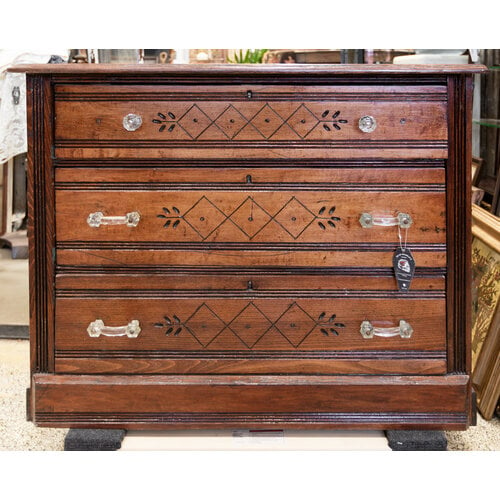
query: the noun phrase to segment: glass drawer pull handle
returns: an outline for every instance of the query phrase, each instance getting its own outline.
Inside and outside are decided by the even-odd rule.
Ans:
[[[142,118],[141,116],[136,114],[131,113],[126,115],[123,119],[122,123],[125,130],[132,132],[138,129],[142,126]]]
[[[104,322],[100,319],[96,319],[96,320],[90,323],[87,329],[88,334],[90,337],[109,336],[111,337],[126,336],[130,338],[137,338],[141,330],[138,320],[132,320],[129,324],[124,326],[114,327],[105,326]]]
[[[129,227],[136,227],[140,220],[140,215],[138,212],[134,212],[128,213],[124,216],[106,216],[101,212],[90,213],[87,219],[88,225],[92,227],[98,227],[101,225],[126,225]]]
[[[410,324],[404,320],[400,320],[399,327],[394,327],[384,328],[374,327],[370,321],[364,321],[361,323],[360,332],[364,339],[370,339],[375,336],[384,337],[392,337],[399,336],[402,338],[409,338],[412,336],[413,330]]]
[[[360,218],[359,221],[362,227],[366,228],[370,228],[374,226],[398,226],[403,229],[407,229],[412,225],[413,221],[410,215],[405,213],[399,213],[396,217],[392,216],[377,216],[367,213],[363,213]]]
[[[376,119],[373,116],[367,115],[360,118],[358,124],[360,130],[365,133],[371,133],[376,129],[377,125]]]

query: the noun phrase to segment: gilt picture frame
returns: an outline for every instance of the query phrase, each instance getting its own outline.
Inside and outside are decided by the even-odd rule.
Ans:
[[[500,387],[499,349],[500,341],[499,331],[500,319],[500,219],[478,206],[472,205],[472,233],[473,237],[472,248],[472,281],[473,285],[472,294],[473,299],[472,308],[472,382],[478,398],[478,408],[484,418],[488,419],[492,417],[498,398],[498,391]]]

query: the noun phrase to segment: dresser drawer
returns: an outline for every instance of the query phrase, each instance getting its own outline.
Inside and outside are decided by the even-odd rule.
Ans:
[[[358,372],[412,372],[422,370],[443,370],[445,359],[445,304],[443,299],[387,298],[366,298],[365,294],[333,294],[327,298],[302,297],[298,294],[278,297],[261,295],[250,298],[212,297],[209,292],[202,297],[180,297],[168,294],[163,298],[58,298],[56,302],[56,333],[55,340],[56,370],[69,370],[70,359],[74,360],[73,370],[120,371],[126,366],[128,372],[146,372],[155,371],[174,372],[213,370],[220,372],[278,372],[285,369],[292,371]],[[125,365],[121,364],[125,358],[129,358]]]
[[[179,157],[189,148],[189,157],[212,157],[265,156],[273,151],[278,154],[281,147],[289,148],[288,157],[308,155],[319,157],[343,155],[342,148],[351,148],[358,151],[375,147],[399,156],[401,148],[418,149],[426,157],[444,157],[447,146],[447,95],[445,86],[373,86],[369,87],[325,86],[298,87],[290,86],[188,86],[184,87],[154,86],[108,86],[56,85],[55,122],[56,154],[63,157],[129,156],[132,149],[137,148],[133,156],[164,157]],[[356,156],[351,149],[349,157]]]
[[[399,230],[407,233],[408,243],[445,243],[445,192],[410,192],[369,191],[352,189],[346,192],[326,191],[250,191],[204,190],[188,191],[171,190],[167,192],[149,191],[57,191],[56,196],[56,221],[58,241],[177,242],[223,242],[262,243],[286,242],[293,243],[360,242],[397,242]]]
[[[160,275],[114,273],[110,275],[64,274],[57,277],[55,350],[57,370],[75,372],[114,372],[122,370],[139,373],[203,372],[277,373],[282,370],[303,373],[308,371],[330,373],[419,373],[423,372],[442,373],[446,360],[444,278],[438,274],[416,277],[409,292],[396,292],[395,279],[384,273],[377,277],[366,275],[268,274],[247,272],[237,275],[227,272],[197,275],[172,273]]]

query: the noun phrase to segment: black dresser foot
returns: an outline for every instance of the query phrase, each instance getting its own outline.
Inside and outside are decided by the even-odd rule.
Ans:
[[[123,440],[126,434],[126,430],[104,429],[70,429],[65,437],[64,448],[65,451],[114,451],[120,449]]]
[[[394,451],[447,451],[447,440],[444,431],[430,431],[408,430],[388,430],[385,431],[389,446]]]

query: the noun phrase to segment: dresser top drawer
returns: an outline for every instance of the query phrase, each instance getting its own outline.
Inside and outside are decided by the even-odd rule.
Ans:
[[[137,148],[136,156],[177,157],[180,150],[190,149],[192,157],[220,156],[243,157],[264,157],[277,148],[289,148],[291,156],[309,155],[314,156],[321,150],[323,156],[333,149],[388,149],[395,154],[402,149],[433,150],[431,157],[443,157],[447,146],[447,90],[445,86],[267,86],[247,84],[222,86],[141,86],[57,85],[55,95],[55,134],[56,150],[61,157],[76,155],[75,148],[83,148],[82,156],[92,156],[91,149],[103,149],[101,155],[106,156],[110,148],[121,150],[120,155],[128,155],[127,150]]]

